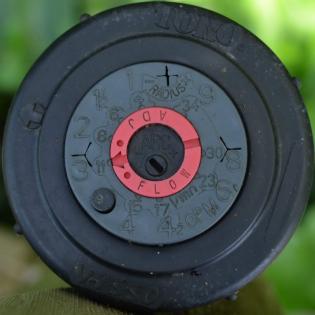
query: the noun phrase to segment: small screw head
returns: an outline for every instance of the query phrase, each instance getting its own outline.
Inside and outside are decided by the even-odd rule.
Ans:
[[[115,196],[113,192],[110,190],[106,188],[100,188],[94,192],[91,198],[91,204],[95,210],[100,212],[103,213],[109,213],[114,209],[116,202]]]
[[[166,159],[162,156],[158,154],[157,154],[150,156],[147,160],[145,164],[145,168],[148,174],[152,176],[157,177],[164,175],[167,170],[168,165]]]

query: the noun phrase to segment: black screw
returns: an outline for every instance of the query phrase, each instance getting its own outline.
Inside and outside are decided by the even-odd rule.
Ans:
[[[109,213],[114,209],[116,202],[115,196],[113,192],[110,190],[106,188],[100,188],[94,192],[91,198],[91,203],[95,210],[96,210],[103,213]]]
[[[167,167],[168,165],[166,160],[163,156],[156,154],[154,155],[149,157],[146,162],[145,167],[147,172],[152,176],[159,177],[157,176],[162,176],[167,171]]]

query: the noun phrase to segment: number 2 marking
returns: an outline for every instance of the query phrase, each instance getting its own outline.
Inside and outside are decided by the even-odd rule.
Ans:
[[[79,123],[80,123],[80,126],[77,131],[74,135],[74,138],[80,139],[84,138],[88,138],[89,136],[90,135],[86,134],[86,131],[90,125],[91,122],[89,118],[84,116],[82,116],[74,120]]]

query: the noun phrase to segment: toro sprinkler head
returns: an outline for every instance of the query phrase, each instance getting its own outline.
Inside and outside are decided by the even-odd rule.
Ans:
[[[229,297],[264,270],[288,242],[302,215],[308,199],[312,180],[313,160],[312,138],[306,111],[296,85],[282,64],[264,44],[242,27],[223,16],[192,6],[155,2],[122,7],[87,18],[60,38],[38,61],[24,81],[13,103],[7,123],[4,147],[4,173],[7,190],[14,213],[25,236],[45,262],[66,281],[95,299],[132,310],[177,310],[196,306]]]

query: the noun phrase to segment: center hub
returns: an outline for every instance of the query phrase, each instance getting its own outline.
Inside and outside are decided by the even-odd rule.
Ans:
[[[136,173],[145,179],[156,181],[166,179],[174,175],[179,169],[183,161],[185,150],[184,145],[179,135],[170,127],[159,124],[155,124],[151,125],[148,125],[137,132],[132,138],[128,147],[128,159],[132,168],[133,168]]]
[[[160,198],[172,195],[178,192],[187,186],[195,176],[199,168],[201,157],[201,146],[198,133],[189,120],[182,115],[175,111],[167,108],[157,107],[150,107],[135,112],[122,121],[114,134],[111,145],[111,158],[114,171],[117,176],[126,187],[134,192],[143,196],[155,198]]]

